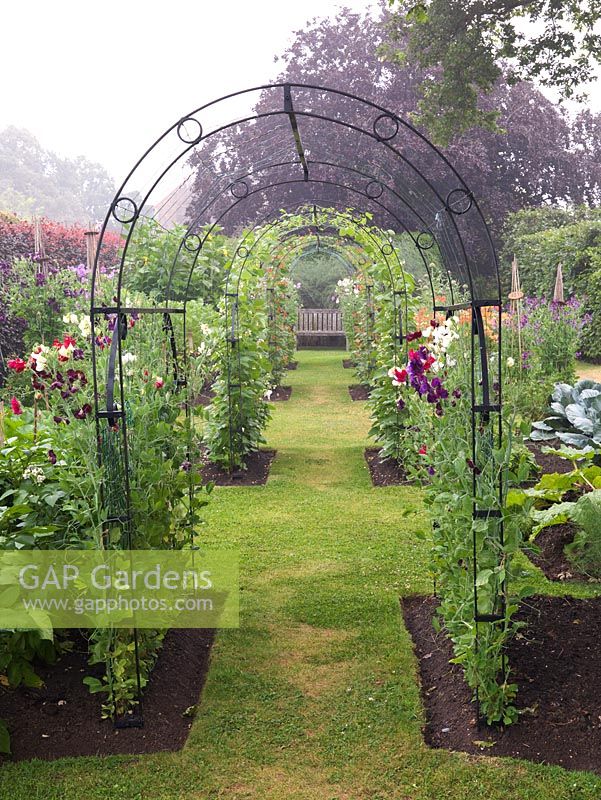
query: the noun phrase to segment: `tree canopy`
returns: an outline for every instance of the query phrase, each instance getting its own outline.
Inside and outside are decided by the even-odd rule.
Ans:
[[[502,127],[501,109],[484,107],[479,101],[482,94],[490,94],[501,79],[512,85],[524,80],[533,80],[542,85],[556,88],[562,98],[577,98],[582,85],[594,79],[596,65],[601,62],[601,34],[597,28],[601,13],[601,0],[436,0],[388,0],[391,11],[386,24],[387,38],[380,52],[401,66],[411,60],[423,68],[417,117],[437,143],[446,144],[456,135],[478,125],[495,131]]]
[[[97,222],[103,218],[113,197],[115,183],[101,165],[89,161],[82,156],[71,159],[65,159],[42,147],[38,140],[28,131],[8,126],[0,135],[0,209],[22,216],[37,215],[65,223],[78,223]]]
[[[506,214],[528,206],[598,204],[601,198],[601,166],[596,155],[601,149],[601,116],[585,111],[573,121],[529,82],[512,83],[498,79],[490,95],[480,97],[482,107],[497,114],[502,132],[475,127],[454,139],[444,151],[475,193],[495,231],[499,232]],[[277,60],[281,68],[278,80],[322,85],[351,92],[374,101],[406,118],[418,111],[420,86],[427,72],[410,58],[400,64],[382,60],[381,50],[387,31],[387,14],[377,18],[341,10],[335,18],[317,19],[298,32],[289,47]],[[232,129],[223,137],[194,156],[192,162],[197,171],[189,217],[201,207],[203,198],[210,195],[216,173],[224,170],[231,174],[263,159],[263,144],[260,138],[241,144],[236,130]],[[329,145],[341,161],[355,165],[364,163],[366,172],[370,172],[368,148],[360,152],[331,127],[327,132]],[[282,190],[279,201],[287,207],[309,201],[310,185],[296,185]],[[252,221],[255,217],[242,202],[225,223],[230,230]],[[339,196],[324,198],[324,202],[341,206],[353,206],[357,199],[338,192]],[[428,155],[422,152],[412,152],[409,142],[403,142],[404,154],[417,162]],[[390,228],[390,220],[377,218],[376,223]],[[209,162],[214,169],[206,171]]]

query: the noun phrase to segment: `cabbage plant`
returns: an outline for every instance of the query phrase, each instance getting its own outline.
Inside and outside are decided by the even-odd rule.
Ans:
[[[579,380],[574,386],[563,383],[556,384],[553,392],[550,406],[552,414],[541,421],[535,422],[529,438],[534,441],[548,441],[557,438],[565,444],[578,448],[592,447],[597,450],[601,450],[601,383],[588,379]]]

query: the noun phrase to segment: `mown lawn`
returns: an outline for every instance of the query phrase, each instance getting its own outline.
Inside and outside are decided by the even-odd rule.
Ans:
[[[578,360],[576,368],[577,373],[580,378],[588,378],[596,381],[601,382],[601,365]]]
[[[601,778],[520,761],[428,750],[419,733],[423,720],[414,655],[400,615],[398,595],[431,591],[425,534],[428,526],[417,488],[373,489],[362,457],[369,425],[365,405],[351,402],[346,387],[353,380],[351,372],[342,368],[342,352],[301,351],[299,370],[288,374],[294,388],[291,401],[277,405],[268,433],[269,444],[279,451],[266,487],[217,489],[213,494],[202,539],[209,545],[239,548],[241,556],[241,629],[219,632],[200,709],[187,744],[180,753],[84,759],[12,764],[0,771],[0,798],[15,800],[101,800],[176,800],[251,799],[344,800],[463,800],[519,800],[600,798]],[[539,589],[560,594],[564,587],[550,585],[524,559],[523,566]],[[586,594],[584,586],[573,593]]]

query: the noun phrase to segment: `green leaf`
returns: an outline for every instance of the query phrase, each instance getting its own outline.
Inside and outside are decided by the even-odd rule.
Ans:
[[[419,3],[414,6],[410,8],[406,15],[407,21],[412,23],[419,24],[424,24],[428,22],[429,18],[428,13],[426,7],[423,3]]]
[[[97,693],[102,692],[105,688],[104,684],[96,678],[88,676],[83,679],[83,683],[88,686],[91,693]]]

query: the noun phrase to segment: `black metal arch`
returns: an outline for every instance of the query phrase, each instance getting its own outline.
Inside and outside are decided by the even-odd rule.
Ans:
[[[227,217],[239,204],[252,198],[283,186],[292,186],[302,183],[310,183],[314,188],[325,187],[332,187],[345,190],[354,196],[358,195],[364,200],[364,195],[352,186],[336,181],[312,179],[308,182],[300,179],[291,179],[261,186],[257,189],[248,192],[244,197],[237,200],[233,203],[206,229],[190,269],[187,285],[188,291],[196,264],[205,242]],[[407,233],[413,242],[422,259],[429,281],[433,304],[435,304],[435,291],[430,268],[424,255],[424,251],[432,248],[432,243],[425,247],[420,246],[419,239],[389,207],[373,197],[368,203],[387,213],[402,232]],[[450,273],[448,273],[449,289],[452,305],[454,301],[454,290]],[[171,270],[170,275],[170,285],[173,274]]]
[[[334,181],[326,181],[303,177],[301,183],[328,183],[351,192],[354,196],[358,195],[364,200],[370,201],[380,210],[389,214],[394,223],[410,235],[425,262],[424,253],[432,247],[432,242],[436,242],[441,252],[444,245],[444,240],[438,241],[437,230],[431,231],[431,224],[419,212],[412,203],[406,199],[387,182],[377,181],[382,191],[374,195],[355,187],[340,182],[338,178]],[[201,223],[204,215],[211,211],[218,200],[242,180],[246,188],[242,195],[232,193],[234,203],[222,210],[217,223],[213,223],[209,230],[214,230],[216,224],[223,221],[229,212],[235,209],[239,202],[259,192],[281,186],[282,182],[268,183],[257,186],[251,191],[246,181],[250,176],[284,167],[292,167],[296,165],[296,161],[276,162],[246,173],[209,200],[190,222],[187,235],[183,238],[170,271],[167,294],[169,296],[169,290],[179,255],[189,237],[196,237],[195,231]],[[333,168],[344,175],[359,176],[366,182],[365,189],[376,180],[372,174],[354,168],[347,164],[338,164],[328,161],[311,160],[307,163]],[[385,191],[414,217],[421,227],[420,233],[416,236],[389,203],[380,200]],[[449,284],[452,290],[451,275],[449,271]],[[429,242],[421,246],[425,236]],[[199,252],[202,247],[202,241],[198,246]]]
[[[111,508],[113,493],[105,491],[108,519],[123,528],[124,540],[131,542],[132,525],[128,433],[122,352],[129,314],[162,313],[165,337],[171,352],[177,387],[185,389],[185,305],[166,300],[162,306],[130,309],[122,301],[125,264],[139,223],[165,185],[165,180],[192,155],[207,175],[212,154],[228,146],[230,136],[242,141],[261,141],[264,154],[245,164],[245,150],[239,149],[234,168],[215,174],[207,201],[182,238],[167,281],[170,288],[180,253],[193,253],[191,276],[208,233],[240,207],[259,213],[252,205],[260,200],[274,210],[279,195],[285,197],[292,188],[303,185],[313,203],[318,192],[361,198],[363,208],[374,209],[394,221],[394,228],[408,233],[426,265],[433,296],[433,311],[451,315],[456,309],[472,310],[471,444],[474,462],[479,438],[490,435],[492,417],[497,418],[496,435],[501,441],[501,292],[497,260],[489,230],[475,196],[445,155],[412,125],[384,107],[350,93],[310,84],[278,83],[234,92],[194,109],[168,128],[141,156],[120,186],[103,222],[91,282],[91,320],[93,341],[99,320],[111,315],[117,320],[106,375],[101,376],[93,347],[94,402],[99,443],[103,423],[119,424],[120,479],[123,483],[123,504]],[[112,219],[126,226],[124,245],[115,280],[113,299],[105,303],[96,296],[96,281],[106,232]],[[498,395],[491,398],[488,343],[485,337],[483,311],[488,306],[498,313]],[[437,304],[425,253],[437,244],[450,285],[449,301]],[[476,624],[497,622],[503,614],[480,615],[474,563],[474,617]],[[476,507],[478,477],[473,471],[474,519],[498,516],[498,510]],[[184,315],[184,342],[179,355],[171,315]],[[340,138],[357,154],[354,163],[340,157]],[[504,585],[498,599],[502,608],[507,590]],[[455,297],[453,280],[463,287]],[[98,458],[102,464],[103,452],[99,445]],[[246,104],[249,110],[239,111],[240,104]]]
[[[398,347],[402,346],[408,313],[408,297],[404,270],[393,243],[388,237],[383,245],[378,241],[371,228],[364,223],[349,211],[340,212],[332,209],[320,209],[328,221],[341,218],[349,224],[363,231],[375,245],[386,266],[390,281],[395,327],[392,337],[393,343],[393,363],[399,363]],[[231,356],[239,341],[239,325],[238,304],[240,282],[246,265],[253,256],[255,250],[261,246],[263,239],[286,221],[287,215],[282,214],[273,221],[260,227],[257,225],[245,233],[237,247],[227,274],[224,292],[225,312],[224,321],[228,351]],[[302,209],[312,217],[313,225],[308,226],[304,220],[295,228],[289,228],[279,231],[273,246],[273,251],[268,253],[269,261],[280,260],[287,261],[295,249],[306,247],[307,226],[317,228],[321,223],[318,218],[316,204],[312,208]],[[387,257],[394,252],[399,268],[399,276],[403,282],[403,291],[397,288],[395,277]],[[243,388],[237,384],[233,388],[228,375],[228,404],[232,407],[232,389],[237,389],[240,396]],[[397,301],[398,296],[404,296],[405,326]],[[288,218],[295,218],[302,215],[300,208]],[[234,287],[229,285],[233,273],[237,273]],[[293,242],[282,254],[276,248],[283,248],[291,241]],[[247,241],[254,237],[254,242],[247,247]],[[332,234],[337,241],[342,241],[341,237]],[[230,429],[230,441],[235,432]],[[369,274],[358,265],[358,270]],[[360,246],[355,240],[351,239],[354,244]]]
[[[387,236],[381,245],[375,234],[376,229],[361,222],[358,212],[321,208],[321,213],[326,217],[326,221],[341,218],[366,234],[375,245],[387,268],[391,287],[394,316],[398,328],[393,335],[395,364],[399,362],[397,345],[402,345],[405,340],[404,335],[408,328],[408,293],[405,276],[406,272],[393,241]],[[229,282],[237,258],[241,257],[242,263],[238,272],[238,287],[243,269],[252,252],[260,243],[262,238],[269,233],[278,225],[282,225],[286,219],[286,215],[282,214],[272,222],[261,226],[263,230],[250,249],[245,246],[246,241],[254,235],[258,228],[258,223],[245,234],[236,250],[227,278],[225,291],[226,305],[226,328],[228,323],[228,310]],[[314,203],[312,208],[299,208],[290,217],[296,216],[304,210],[313,216],[313,227],[318,227],[320,223],[317,214],[317,207]],[[388,259],[393,254],[399,269],[399,275],[403,285],[401,290],[396,284],[393,272]],[[433,305],[435,303],[433,283],[430,270],[422,252],[418,250],[422,259],[431,288]],[[404,316],[397,304],[397,297],[403,297]],[[281,236],[294,236],[298,231],[286,229]],[[414,237],[405,229],[414,242]],[[243,247],[245,255],[240,255]],[[239,291],[236,286],[235,294]]]
[[[112,208],[115,212],[126,205],[127,215],[117,214],[122,220],[134,222],[151,194],[171,168],[194,148],[205,143],[212,137],[232,128],[282,115],[289,117],[292,125],[299,162],[307,163],[298,125],[299,118],[317,120],[330,125],[339,125],[371,140],[386,149],[422,183],[422,195],[427,197],[426,210],[431,211],[430,201],[435,200],[434,207],[439,209],[432,217],[430,226],[435,232],[441,225],[440,213],[446,210],[447,223],[441,227],[455,229],[460,243],[470,285],[472,300],[483,300],[474,293],[473,275],[485,271],[485,264],[468,260],[456,222],[456,208],[458,195],[469,199],[469,207],[459,207],[462,214],[476,214],[475,221],[481,230],[488,245],[488,255],[493,260],[492,270],[496,273],[494,249],[480,211],[467,186],[442,153],[430,143],[411,125],[385,109],[348,93],[316,86],[295,84],[274,84],[234,93],[197,109],[182,119],[187,120],[194,119],[230,99],[254,93],[268,94],[269,100],[277,100],[276,108],[240,117],[236,121],[221,125],[217,124],[207,133],[200,124],[197,136],[182,137],[182,120],[174,125],[150,147],[132,170],[118,192]],[[387,138],[382,137],[378,127],[381,117],[393,121],[397,134],[399,129],[422,145],[444,168],[444,177],[449,184],[443,188],[444,181],[437,175],[436,185]],[[126,189],[143,162],[156,153],[174,130],[184,146],[175,157],[167,160],[167,165],[159,170],[158,176],[150,185],[139,206],[127,197]],[[305,95],[341,99],[352,105],[348,110],[349,119],[321,114],[292,106],[292,89],[304,99]],[[369,110],[369,120],[358,120],[357,105],[364,112]],[[238,181],[240,176],[234,175],[230,185]],[[378,181],[380,176],[373,175],[370,182]],[[307,172],[303,168],[303,180],[307,181]],[[457,269],[457,263],[447,265],[453,269]],[[117,295],[122,284],[119,276]],[[284,99],[283,108],[280,102],[283,95]],[[373,119],[376,110],[379,114]]]

